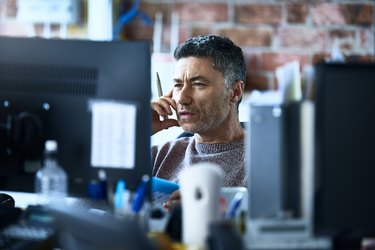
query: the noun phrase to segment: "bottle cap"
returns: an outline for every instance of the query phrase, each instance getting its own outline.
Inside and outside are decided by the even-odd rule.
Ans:
[[[45,143],[45,147],[46,151],[57,151],[58,148],[57,143],[55,140],[47,140]]]

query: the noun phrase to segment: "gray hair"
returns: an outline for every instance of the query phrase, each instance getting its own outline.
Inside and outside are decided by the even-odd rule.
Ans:
[[[245,85],[246,79],[246,67],[242,49],[233,43],[229,38],[215,35],[200,35],[189,39],[177,47],[174,52],[174,58],[177,60],[191,56],[195,57],[199,57],[212,59],[214,68],[221,72],[223,74],[226,87],[228,88],[237,81],[242,81]]]

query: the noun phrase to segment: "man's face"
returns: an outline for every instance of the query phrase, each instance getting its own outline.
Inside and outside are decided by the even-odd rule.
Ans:
[[[174,79],[173,98],[177,104],[177,113],[178,121],[183,130],[193,133],[202,133],[215,131],[227,118],[232,106],[230,101],[229,92],[225,87],[222,73],[213,68],[213,64],[211,60],[205,58],[187,57],[179,60],[176,64],[174,74]]]

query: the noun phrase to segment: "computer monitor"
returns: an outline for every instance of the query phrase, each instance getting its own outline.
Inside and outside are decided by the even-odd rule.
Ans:
[[[150,103],[151,96],[150,79],[150,44],[145,41],[100,41],[78,40],[60,40],[33,38],[0,37],[0,190],[7,190],[29,192],[34,192],[34,177],[36,172],[42,165],[44,142],[49,139],[57,140],[59,150],[59,162],[66,171],[69,179],[69,195],[79,197],[88,197],[87,185],[98,179],[99,170],[104,170],[108,180],[114,183],[120,178],[125,180],[128,189],[135,190],[143,175],[151,175],[150,144],[150,122],[151,118]]]
[[[375,237],[375,209],[374,188],[375,166],[375,117],[374,113],[375,101],[375,64],[321,64],[316,66],[315,91],[316,112],[315,127],[315,145],[316,158],[313,227],[314,234],[332,237],[337,244],[358,244],[363,237]]]

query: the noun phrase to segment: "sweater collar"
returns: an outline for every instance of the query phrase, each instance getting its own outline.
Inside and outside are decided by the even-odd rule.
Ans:
[[[211,144],[207,143],[196,143],[196,141],[194,139],[196,151],[200,154],[212,154],[224,152],[233,150],[244,146],[244,139],[240,139],[240,140],[233,141],[225,143],[215,143]]]

